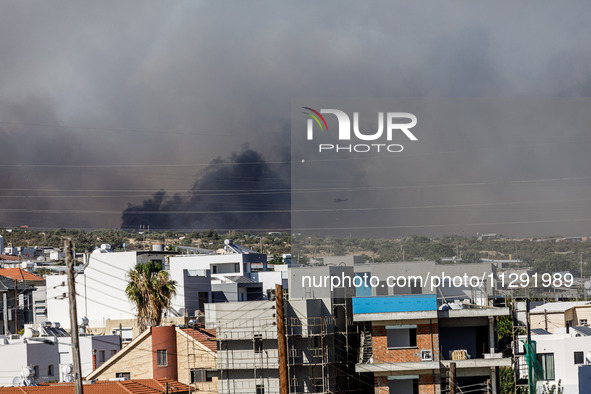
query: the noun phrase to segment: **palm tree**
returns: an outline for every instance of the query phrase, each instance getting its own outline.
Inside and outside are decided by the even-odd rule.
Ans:
[[[167,272],[163,270],[161,264],[150,261],[145,263],[137,263],[134,269],[129,270],[129,280],[126,289],[127,296],[137,309],[138,323],[140,330],[143,331],[149,327],[160,325],[163,312],[169,309],[171,304],[172,298],[176,293],[176,282],[170,279]]]

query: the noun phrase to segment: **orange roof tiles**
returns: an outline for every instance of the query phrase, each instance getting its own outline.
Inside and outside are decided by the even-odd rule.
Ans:
[[[24,270],[20,268],[0,268],[0,276],[8,277],[14,280],[21,281],[25,280],[26,281],[44,281],[43,277],[37,275]]]
[[[198,328],[199,329],[187,328],[181,330],[205,346],[210,350],[217,353],[217,349],[216,332],[215,330],[210,330]]]
[[[17,261],[19,260],[19,256],[15,256],[9,255],[0,254],[0,260],[13,261]]]
[[[138,380],[116,381],[99,381],[83,385],[85,394],[160,394],[166,391],[166,383],[168,383],[168,392],[180,394],[189,392],[189,386],[174,380],[168,379],[136,379]],[[57,383],[55,384],[43,384],[38,386],[16,387],[0,387],[0,394],[65,394],[75,393],[74,383]]]

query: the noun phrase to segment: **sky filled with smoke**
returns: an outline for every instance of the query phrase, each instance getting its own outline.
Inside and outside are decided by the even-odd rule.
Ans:
[[[262,170],[249,182],[289,185],[291,99],[301,97],[588,97],[591,91],[591,52],[587,49],[591,30],[587,19],[591,6],[585,1],[520,3],[506,1],[482,3],[460,1],[440,2],[383,1],[358,3],[297,1],[288,4],[277,2],[144,1],[85,3],[64,0],[50,3],[10,1],[0,4],[0,157],[3,181],[0,187],[0,226],[63,227],[121,227],[123,210],[130,206],[139,208],[162,189],[166,196],[157,207],[202,211],[218,209],[211,199],[196,199],[199,190],[244,188],[244,172],[231,170],[236,159],[247,152],[257,158]],[[434,141],[444,144],[442,136],[430,140],[431,151],[390,171],[391,179],[380,179],[380,185],[431,186],[435,183],[464,184],[483,176],[496,179],[496,187],[482,190],[459,186],[445,191],[441,201],[417,199],[417,195],[397,193],[396,198],[374,195],[369,197],[386,208],[423,204],[447,206],[458,200],[462,205],[537,200],[555,200],[555,205],[495,209],[487,214],[502,224],[479,229],[470,224],[491,222],[477,210],[460,209],[453,215],[454,233],[497,232],[509,234],[587,234],[591,213],[583,201],[588,191],[584,179],[591,165],[583,154],[590,143],[575,133],[566,138],[577,143],[568,146],[547,130],[527,126],[519,130],[519,140],[528,142],[527,152],[501,149],[477,154],[492,143],[514,143],[514,136],[509,132],[480,131],[476,126],[463,138],[448,132],[454,142],[437,153]],[[254,217],[234,211],[282,209],[286,200],[261,198],[253,203],[238,193],[224,201],[222,221],[240,227]],[[402,210],[392,219],[404,224],[450,224],[449,208],[432,208],[417,217],[415,211]],[[377,186],[367,175],[371,168],[361,162],[351,166],[351,177],[342,180],[342,187]],[[423,233],[436,235],[450,232],[443,227],[391,228],[387,234]],[[306,180],[311,188],[324,187],[331,172],[349,165],[334,162],[323,176]],[[516,191],[510,182],[543,180],[549,176],[563,180],[532,185]],[[267,215],[251,228],[268,229],[286,226]],[[202,217],[181,223],[168,219],[151,227],[196,225],[205,221]],[[329,207],[337,196],[327,192],[316,201]],[[351,208],[364,207],[363,201],[351,198],[344,204]],[[510,223],[534,221],[543,218],[549,222],[516,225]],[[467,151],[463,161],[451,152]],[[224,226],[216,219],[202,226]],[[540,151],[531,147],[546,143]]]

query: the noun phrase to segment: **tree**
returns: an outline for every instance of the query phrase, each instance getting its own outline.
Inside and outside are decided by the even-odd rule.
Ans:
[[[515,386],[514,381],[513,371],[511,367],[501,367],[499,370],[500,384],[500,388],[499,392],[502,394],[509,394],[514,393]]]
[[[176,282],[170,279],[167,272],[163,270],[161,264],[150,261],[145,263],[138,263],[134,268],[129,271],[129,280],[126,289],[126,294],[137,310],[138,324],[141,331],[143,331],[149,327],[160,325],[163,312],[169,309],[171,304],[172,298],[176,293]]]

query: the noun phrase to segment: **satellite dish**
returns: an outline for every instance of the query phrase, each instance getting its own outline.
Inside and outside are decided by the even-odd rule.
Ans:
[[[21,375],[23,379],[26,379],[33,376],[35,373],[34,369],[28,365],[21,370]]]
[[[20,377],[15,377],[14,379],[13,377],[12,383],[13,387],[17,387],[22,385],[23,383],[23,379]]]
[[[586,281],[584,284],[585,289],[589,290],[590,288],[591,290],[591,281]]]
[[[73,372],[73,368],[72,364],[65,364],[63,365],[62,366],[62,370],[63,374],[67,375],[72,373]]]

